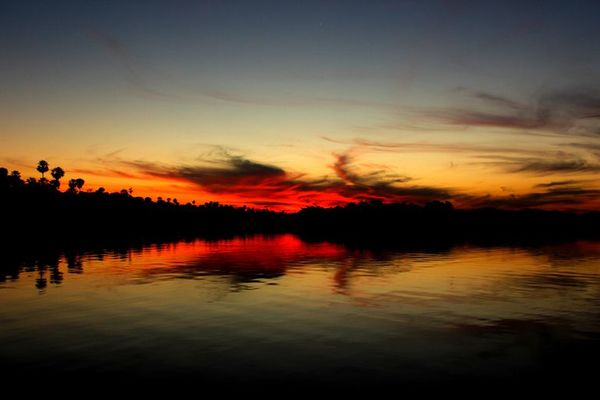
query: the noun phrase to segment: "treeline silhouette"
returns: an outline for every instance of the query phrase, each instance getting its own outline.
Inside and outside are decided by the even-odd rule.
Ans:
[[[489,208],[469,209],[455,209],[450,202],[432,201],[422,205],[407,203],[386,204],[379,201],[360,202],[329,208],[311,206],[294,213],[287,213],[247,207],[237,207],[211,202],[200,205],[194,203],[180,204],[177,200],[134,196],[131,189],[110,193],[103,188],[92,191],[84,191],[85,182],[82,178],[69,179],[67,190],[60,190],[65,173],[61,167],[52,168],[43,160],[36,166],[42,177],[23,180],[19,172],[0,168],[0,206],[5,224],[2,233],[6,243],[27,240],[27,244],[85,240],[106,241],[126,238],[167,240],[193,236],[218,237],[242,234],[294,232],[309,240],[328,240],[352,243],[468,242],[494,242],[541,241],[599,237],[600,212],[579,213],[552,211],[539,209],[507,210]],[[45,178],[49,171],[52,179]]]

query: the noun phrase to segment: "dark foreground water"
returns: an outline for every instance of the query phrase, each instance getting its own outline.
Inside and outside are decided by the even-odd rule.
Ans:
[[[114,250],[44,252],[42,257],[7,251],[0,263],[0,365],[4,379],[49,380],[62,385],[66,380],[87,379],[158,382],[191,382],[195,384],[325,385],[342,388],[384,384],[477,383],[575,385],[597,380],[600,340],[600,243],[586,242],[528,248],[486,248],[465,246],[436,250],[358,250],[331,243],[306,243],[291,235],[205,242],[201,240]]]

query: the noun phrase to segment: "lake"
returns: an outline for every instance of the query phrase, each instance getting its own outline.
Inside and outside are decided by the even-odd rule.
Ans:
[[[436,248],[370,249],[325,242],[305,242],[292,234],[206,241],[200,240],[95,249],[74,249],[26,253],[6,250],[0,265],[0,364],[4,375],[16,380],[25,376],[58,379],[91,377],[121,380],[186,381],[205,383],[336,385],[346,387],[380,384],[481,383],[530,383],[550,379],[566,379],[571,383],[589,380],[600,349],[600,242],[579,242],[531,247],[479,247],[466,245]]]

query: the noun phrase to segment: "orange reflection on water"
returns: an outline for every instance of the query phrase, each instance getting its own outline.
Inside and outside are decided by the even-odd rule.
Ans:
[[[343,246],[327,242],[313,243],[308,243],[291,234],[284,235],[240,237],[226,240],[210,241],[199,240],[188,242],[179,242],[147,247],[141,250],[139,259],[143,259],[143,264],[139,267],[151,274],[163,269],[176,269],[186,265],[200,266],[207,270],[217,269],[223,271],[274,271],[285,270],[288,265],[310,259],[319,259],[336,260],[345,256],[347,252]],[[135,259],[131,262],[136,264]]]

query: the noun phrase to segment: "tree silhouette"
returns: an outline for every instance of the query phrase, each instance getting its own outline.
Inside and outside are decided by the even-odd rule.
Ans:
[[[51,174],[54,179],[52,183],[53,186],[58,189],[60,186],[60,180],[65,174],[64,170],[60,167],[57,167],[52,169]]]
[[[10,184],[9,181],[8,169],[4,168],[0,168],[0,191],[4,192],[5,188],[6,190]]]
[[[36,170],[42,174],[42,179],[45,179],[44,176],[45,173],[48,172],[49,168],[48,162],[44,160],[40,160],[38,163]]]
[[[74,181],[76,182],[76,187],[79,189],[77,190],[81,190],[85,182],[82,178],[78,178]]]
[[[76,193],[77,183],[78,182],[74,179],[70,179],[68,183],[69,188],[68,191],[72,193]]]
[[[85,182],[82,178],[78,178],[74,179],[70,179],[68,185],[69,187],[68,192],[73,193],[78,193],[82,188]]]
[[[23,181],[22,181],[20,172],[16,170],[13,170],[9,176],[8,179],[8,185],[13,188],[19,187],[19,186],[23,185]]]

